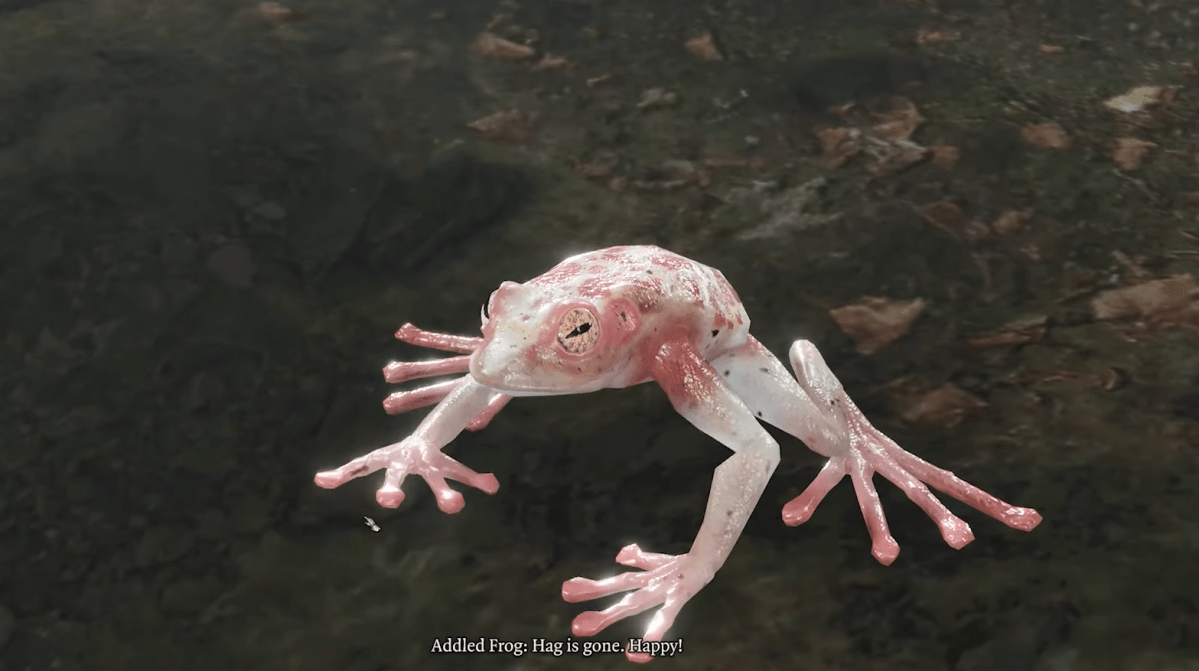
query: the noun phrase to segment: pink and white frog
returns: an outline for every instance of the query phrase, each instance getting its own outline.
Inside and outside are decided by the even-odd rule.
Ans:
[[[499,489],[495,475],[475,472],[441,452],[463,429],[482,429],[512,397],[575,394],[654,381],[664,390],[675,409],[695,426],[734,452],[716,469],[703,521],[689,552],[676,556],[642,551],[635,543],[621,549],[615,560],[621,565],[642,569],[602,580],[575,578],[563,583],[562,598],[571,603],[631,592],[607,610],[583,612],[572,621],[574,635],[591,636],[620,620],[660,605],[643,639],[659,642],[683,606],[710,581],[725,562],[779,461],[779,445],[758,421],[768,422],[797,438],[829,460],[805,491],[782,508],[783,521],[792,527],[808,520],[821,500],[846,474],[851,478],[872,540],[872,555],[885,566],[895,561],[900,548],[890,533],[872,478],[876,472],[900,487],[938,526],[946,543],[957,550],[974,540],[971,529],[932,494],[925,483],[1019,530],[1030,531],[1042,520],[1035,510],[1013,506],[902,449],[867,421],[810,341],[796,340],[788,352],[795,377],[749,333],[749,318],[733,288],[718,270],[654,246],[623,246],[576,255],[526,283],[503,282],[482,310],[482,338],[427,332],[406,323],[395,336],[406,343],[462,354],[430,362],[394,362],[383,368],[387,382],[466,372],[462,378],[390,395],[383,404],[389,414],[438,403],[411,436],[315,476],[316,484],[328,489],[384,468],[386,473],[376,498],[383,507],[396,507],[405,499],[400,485],[411,472],[424,477],[444,513],[460,512],[464,498],[446,484],[447,477],[493,494]],[[629,652],[629,659],[648,662],[649,655]]]

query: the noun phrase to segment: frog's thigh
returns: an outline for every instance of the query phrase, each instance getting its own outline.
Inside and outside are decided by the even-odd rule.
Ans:
[[[782,363],[758,341],[751,336],[746,344],[736,350],[713,359],[710,363],[757,418],[781,429],[812,446],[820,442],[819,437],[830,429],[828,419],[820,413],[823,408],[814,404],[807,393]]]

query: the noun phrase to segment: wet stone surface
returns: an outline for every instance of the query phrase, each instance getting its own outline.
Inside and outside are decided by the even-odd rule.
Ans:
[[[778,510],[812,481],[823,461],[777,431],[784,459],[727,563],[670,630],[685,652],[653,664],[686,669],[768,668],[989,671],[1192,671],[1199,667],[1199,486],[1199,291],[1199,140],[1193,131],[1199,110],[1199,11],[1182,0],[1018,3],[489,1],[369,0],[290,4],[0,0],[0,514],[0,670],[629,668],[623,655],[430,655],[435,638],[566,639],[580,607],[560,600],[563,580],[613,572],[616,551],[633,541],[652,552],[686,552],[700,523],[713,471],[729,453],[682,420],[655,387],[513,401],[485,431],[460,435],[446,453],[501,482],[495,497],[468,490],[463,512],[444,516],[417,477],[397,511],[375,505],[376,476],[322,491],[312,474],[412,432],[424,411],[387,417],[382,365],[430,356],[391,338],[402,323],[474,336],[480,305],[503,280],[525,281],[572,253],[617,244],[657,244],[722,269],[743,299],[759,339],[780,356],[797,337],[812,340],[872,422],[909,450],[1046,519],[1032,534],[1018,533],[953,501],[977,539],[958,553],[896,487],[875,478],[901,556],[888,568],[875,562],[851,486],[841,482],[807,524],[784,527]],[[649,614],[616,624],[597,639],[639,637]],[[517,46],[502,57],[474,46],[483,31]],[[1106,102],[1138,88],[1143,106],[1122,111]]]

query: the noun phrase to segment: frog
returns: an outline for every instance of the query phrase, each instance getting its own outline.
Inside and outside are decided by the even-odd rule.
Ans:
[[[494,495],[500,487],[494,474],[476,472],[442,452],[463,430],[480,431],[514,398],[585,393],[656,382],[680,416],[733,453],[715,469],[703,518],[689,551],[675,555],[644,551],[636,542],[619,549],[615,562],[636,570],[601,579],[575,577],[562,583],[562,599],[575,604],[626,592],[622,600],[603,610],[582,612],[571,622],[574,636],[593,636],[617,622],[657,607],[641,641],[661,641],[683,607],[713,579],[734,548],[780,461],[780,446],[763,422],[799,440],[827,461],[805,490],[782,507],[782,521],[791,527],[808,521],[827,494],[847,475],[852,482],[871,540],[871,554],[881,564],[890,565],[900,554],[872,479],[876,473],[900,488],[937,526],[947,545],[959,550],[974,539],[972,528],[931,493],[930,486],[1017,530],[1030,531],[1042,521],[1038,511],[1008,503],[901,448],[867,420],[811,341],[799,339],[788,350],[791,371],[750,333],[750,319],[736,291],[719,270],[656,246],[629,244],[576,254],[527,282],[503,281],[480,310],[481,338],[421,330],[408,322],[394,334],[402,342],[458,355],[429,361],[391,362],[383,369],[386,382],[462,374],[449,380],[391,394],[382,404],[392,414],[436,404],[410,436],[314,476],[316,485],[329,489],[380,470],[386,471],[375,498],[382,507],[395,508],[406,498],[401,486],[408,475],[420,475],[430,487],[441,512],[455,514],[465,506],[462,494],[447,484],[447,478]],[[625,654],[634,662],[648,662],[651,654],[629,646]]]

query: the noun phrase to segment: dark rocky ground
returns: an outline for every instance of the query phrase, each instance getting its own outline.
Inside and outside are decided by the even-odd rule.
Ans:
[[[891,568],[877,565],[849,484],[842,483],[806,526],[783,527],[778,509],[810,482],[821,460],[783,436],[784,461],[729,562],[674,626],[685,652],[654,667],[697,669],[951,669],[955,671],[1199,670],[1199,342],[1195,323],[1097,322],[1088,302],[1100,292],[1198,269],[1199,75],[1199,10],[1184,0],[824,0],[435,2],[431,0],[304,2],[271,11],[231,0],[0,0],[0,290],[4,328],[0,438],[0,670],[303,670],[629,668],[623,656],[431,656],[436,636],[565,639],[578,608],[559,599],[562,580],[611,572],[616,551],[629,541],[665,553],[688,548],[722,449],[685,424],[655,387],[513,402],[485,432],[463,435],[448,452],[502,482],[494,498],[471,491],[461,515],[441,515],[418,480],[396,512],[373,504],[374,478],[328,492],[313,487],[312,474],[410,432],[422,413],[392,419],[380,411],[384,362],[426,355],[390,339],[400,323],[472,334],[479,305],[502,279],[527,280],[570,253],[613,244],[657,243],[721,268],[744,297],[758,337],[780,355],[795,337],[813,339],[873,421],[910,450],[1046,518],[1025,535],[957,505],[978,539],[957,553],[893,486],[879,484],[902,555]],[[952,168],[928,161],[875,175],[863,154],[834,169],[821,155],[820,128],[846,125],[829,107],[899,95],[914,101],[924,119],[910,140],[960,150]],[[905,336],[869,357],[858,353],[827,312],[866,295],[925,301],[925,311]],[[988,403],[964,421],[906,422],[900,389],[949,383]],[[573,71],[544,70],[473,54],[469,44],[499,13],[493,31],[572,61]],[[1136,85],[1172,86],[1168,102],[1139,115],[1111,112],[1101,102]],[[1033,315],[1043,339],[978,351],[968,338]],[[512,108],[533,118],[489,139],[464,124]],[[1137,168],[1117,169],[1111,147],[1127,136],[1155,143]],[[1028,142],[1021,128],[1054,121],[1071,140],[1054,149]],[[684,40],[710,30],[725,60],[706,63],[685,51]],[[932,225],[920,212],[936,201],[955,203],[964,227]],[[678,96],[673,106],[639,110],[643,92],[657,87]],[[1031,215],[1018,231],[987,228],[1009,210]],[[604,640],[638,635],[644,616],[600,634]],[[822,176],[818,198],[797,203],[793,187]],[[763,238],[742,239],[765,220],[783,222]]]

